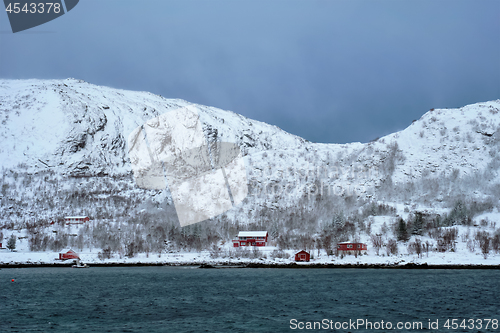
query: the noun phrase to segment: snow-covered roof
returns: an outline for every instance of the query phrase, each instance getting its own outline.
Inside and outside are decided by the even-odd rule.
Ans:
[[[238,235],[238,237],[263,237],[267,236],[267,231],[240,231]]]
[[[87,216],[66,216],[65,219],[82,219],[87,218]]]
[[[348,241],[346,242],[341,242],[337,243],[337,245],[342,244],[365,244],[361,242],[352,242]]]

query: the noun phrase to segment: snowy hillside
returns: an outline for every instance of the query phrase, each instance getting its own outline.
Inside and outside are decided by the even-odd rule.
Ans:
[[[26,164],[30,170],[54,170],[63,174],[93,176],[101,174],[127,174],[131,170],[128,159],[126,147],[126,139],[133,130],[148,120],[171,110],[184,107],[192,104],[182,100],[167,99],[149,93],[127,91],[92,85],[78,80],[68,79],[47,81],[35,80],[16,81],[0,80],[0,121],[2,125],[0,132],[3,144],[0,148],[0,157],[4,168],[12,168],[20,164]],[[228,141],[238,143],[245,154],[275,148],[287,148],[296,147],[305,141],[300,138],[286,133],[275,127],[256,121],[252,121],[232,112],[198,105],[208,135],[213,136],[218,134]]]
[[[415,197],[430,194],[430,199],[441,201],[449,196],[450,186],[429,189],[429,183],[479,177],[479,186],[466,195],[482,200],[491,193],[487,188],[500,182],[498,171],[500,115],[500,100],[471,105],[458,109],[445,109],[429,111],[404,130],[366,144],[314,144],[264,123],[251,120],[229,111],[197,105],[205,133],[210,140],[219,140],[237,143],[247,160],[247,169],[257,205],[274,207],[294,207],[299,199],[310,198],[320,193],[383,200],[392,194],[389,188],[397,188],[404,196],[405,201],[415,201]],[[68,79],[47,81],[35,80],[0,80],[0,137],[3,143],[0,149],[1,164],[5,171],[15,170],[19,166],[28,173],[51,171],[64,177],[127,176],[132,172],[127,154],[126,138],[138,126],[160,114],[192,104],[185,101],[168,99],[145,92],[126,91],[93,85],[79,80]],[[376,191],[385,185],[388,191]],[[409,184],[416,188],[404,188]]]
[[[292,243],[301,237],[319,238],[335,219],[356,224],[355,231],[336,237],[353,238],[370,216],[388,216],[393,222],[398,216],[408,220],[421,213],[430,221],[437,216],[441,218],[463,204],[472,215],[500,209],[500,100],[473,104],[457,109],[438,109],[429,111],[405,129],[369,143],[331,144],[312,143],[267,124],[246,118],[235,113],[176,99],[168,99],[145,92],[128,91],[93,85],[79,80],[0,80],[0,164],[2,168],[0,183],[0,227],[11,229],[46,227],[50,221],[61,222],[65,215],[87,215],[107,232],[111,232],[110,223],[141,224],[133,233],[148,235],[144,228],[162,228],[164,234],[171,232],[187,237],[184,233],[228,241],[243,224],[248,228],[269,230],[273,238]],[[236,143],[243,153],[250,192],[241,204],[207,222],[179,230],[169,190],[143,190],[134,183],[126,139],[134,129],[162,113],[193,106],[200,116],[204,133],[210,142],[219,141]],[[376,214],[376,206],[382,207]]]

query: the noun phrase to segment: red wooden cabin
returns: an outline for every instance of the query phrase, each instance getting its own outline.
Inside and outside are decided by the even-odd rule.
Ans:
[[[91,220],[89,218],[88,216],[66,216],[65,219],[66,224],[83,224]]]
[[[309,262],[310,260],[310,254],[307,252],[303,250],[295,254],[295,260],[296,262],[303,261]]]
[[[337,251],[343,251],[348,253],[357,251],[359,252],[363,251],[367,251],[367,245],[363,243],[351,242],[343,242],[337,244]]]
[[[79,259],[79,257],[77,253],[72,250],[70,250],[64,253],[59,253],[59,260],[77,259]]]
[[[238,235],[238,239],[233,240],[233,247],[248,246],[266,246],[268,239],[268,235],[267,231],[240,231]]]

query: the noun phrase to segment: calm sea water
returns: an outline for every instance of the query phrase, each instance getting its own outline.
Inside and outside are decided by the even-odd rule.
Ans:
[[[0,269],[0,332],[299,332],[344,332],[418,332],[420,329],[370,329],[365,326],[343,329],[339,325],[360,319],[376,325],[383,320],[385,324],[422,322],[424,329],[429,322],[438,320],[439,329],[425,329],[428,332],[500,332],[499,328],[485,330],[485,320],[480,330],[478,319],[500,319],[500,270],[415,270],[359,269],[201,269],[186,267],[92,267],[88,269],[48,268]],[[333,329],[301,330],[301,325],[326,319]],[[464,319],[472,319],[466,328],[448,329],[444,327],[446,319],[459,319],[457,326]]]

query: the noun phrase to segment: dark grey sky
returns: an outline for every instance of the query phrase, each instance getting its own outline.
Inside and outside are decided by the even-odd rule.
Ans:
[[[231,110],[251,118],[270,123],[315,142],[365,142],[404,128],[431,108],[453,107],[500,98],[500,1],[372,0],[363,1],[303,0],[82,0],[71,12],[55,20],[24,32],[12,34],[5,11],[0,14],[0,78],[39,78],[44,79],[73,77],[96,84],[134,90],[149,91],[170,98],[181,98],[189,101]]]

